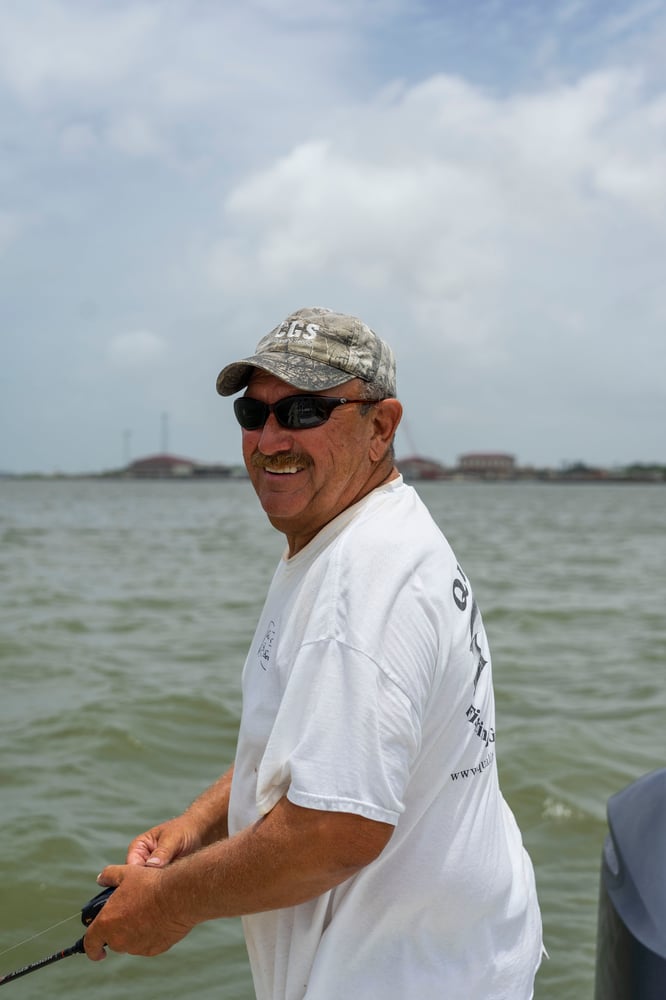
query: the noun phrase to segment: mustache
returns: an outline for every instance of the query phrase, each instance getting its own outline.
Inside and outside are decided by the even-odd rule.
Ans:
[[[302,468],[308,467],[312,465],[312,461],[309,456],[288,452],[277,453],[274,455],[265,455],[258,451],[254,451],[250,459],[250,462],[253,468],[262,469],[267,469],[271,471],[279,471],[283,469],[298,466]]]

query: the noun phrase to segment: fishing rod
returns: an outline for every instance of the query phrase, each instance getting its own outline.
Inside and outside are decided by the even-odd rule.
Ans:
[[[72,945],[45,958],[25,966],[15,971],[0,977],[0,986],[5,984],[32,972],[72,955],[84,953],[84,938],[82,937]],[[87,902],[81,909],[81,920],[84,926],[88,927],[93,921],[109,898],[115,887],[108,887]]]

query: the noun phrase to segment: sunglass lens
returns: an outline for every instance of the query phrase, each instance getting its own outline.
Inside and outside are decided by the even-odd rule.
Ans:
[[[264,403],[250,397],[239,397],[234,402],[234,411],[239,424],[246,430],[256,430],[262,427],[265,423],[269,413],[269,407]]]
[[[313,396],[297,396],[282,400],[275,405],[274,411],[279,423],[285,427],[295,429],[306,429],[318,426],[325,422],[330,414],[326,401],[319,397]]]

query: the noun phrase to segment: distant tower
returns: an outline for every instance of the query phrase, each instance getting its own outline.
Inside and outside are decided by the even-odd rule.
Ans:
[[[131,431],[127,429],[123,431],[123,461],[125,468],[130,464],[131,456]]]
[[[404,435],[411,450],[411,455],[414,456],[418,454],[414,439],[407,419],[403,417],[400,428]]]
[[[161,450],[162,454],[169,454],[169,436],[168,413],[164,412],[161,415]]]

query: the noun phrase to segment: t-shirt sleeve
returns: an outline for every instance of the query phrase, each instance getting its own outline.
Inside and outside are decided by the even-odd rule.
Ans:
[[[405,692],[367,654],[330,639],[306,644],[301,648],[293,665],[279,711],[259,770],[257,792],[257,804],[261,812],[267,812],[284,793],[296,805],[323,810],[348,812],[395,825],[404,808],[404,795],[411,764],[420,746],[420,722],[417,711]]]

